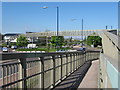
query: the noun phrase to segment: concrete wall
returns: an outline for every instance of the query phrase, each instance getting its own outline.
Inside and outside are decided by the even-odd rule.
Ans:
[[[103,51],[100,56],[100,73],[99,77],[100,75],[99,82],[99,87],[102,88],[119,88],[119,84],[118,86],[119,82],[118,84],[119,74],[118,63],[120,60],[119,61],[120,54],[119,47],[120,49],[119,44],[119,37],[116,35],[109,32],[104,32],[102,36],[102,39]]]

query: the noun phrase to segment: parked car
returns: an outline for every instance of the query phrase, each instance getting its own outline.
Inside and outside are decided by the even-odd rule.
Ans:
[[[8,52],[8,48],[7,47],[3,47],[2,50],[4,52]]]
[[[87,49],[85,47],[81,47],[80,49],[81,51],[85,51]]]
[[[18,46],[14,45],[10,47],[13,49],[17,49],[17,47]]]

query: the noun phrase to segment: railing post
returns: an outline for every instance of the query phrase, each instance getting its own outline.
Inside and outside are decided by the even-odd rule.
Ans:
[[[90,60],[90,52],[88,52],[88,60]]]
[[[3,72],[3,66],[0,66],[0,69],[2,73],[1,72],[2,76],[1,74],[2,81],[1,83],[3,86],[3,79],[4,75],[3,77],[4,70]]]
[[[2,75],[3,81],[3,86],[5,84],[4,75],[5,75],[5,71],[4,70],[5,66],[2,66],[2,73],[3,71]]]
[[[20,60],[22,68],[22,78],[25,78],[27,76],[26,69],[26,58],[20,58]],[[27,88],[27,84],[26,79],[22,82],[22,88],[24,88],[24,90],[28,89]]]
[[[86,61],[86,56],[87,54],[85,50],[85,63],[87,60]]]
[[[79,67],[81,67],[81,54],[79,54],[80,61],[79,62]]]
[[[80,61],[79,62],[79,67],[81,67],[81,54],[79,54]]]
[[[18,79],[22,79],[22,64],[20,63],[18,65],[18,70],[19,74],[18,75]],[[22,82],[21,82],[18,84],[20,89],[21,87],[22,89]],[[18,61],[18,62],[21,62],[19,58]]]
[[[42,63],[41,58],[38,58],[39,62],[38,67],[38,71],[41,72],[42,72],[41,65],[41,61]],[[42,75],[41,74],[38,76],[39,80],[39,87],[37,88],[42,88],[42,83],[41,82],[42,76],[41,78]]]
[[[55,85],[56,78],[55,71],[56,73],[55,62],[55,56],[52,56],[53,60],[53,88]]]
[[[43,72],[41,75],[41,89],[44,90],[44,57],[40,57],[41,61],[41,72]]]
[[[68,73],[68,55],[66,53],[66,77]]]
[[[78,69],[80,65],[80,54],[78,52]]]
[[[70,75],[72,72],[72,56],[70,52]]]
[[[88,52],[86,50],[86,62],[88,59]]]
[[[77,52],[75,55],[75,64],[76,68],[74,69],[77,69]]]
[[[60,55],[61,61],[61,82],[62,80],[62,73],[63,73],[62,69],[63,69],[62,65],[63,61],[62,63],[63,58],[62,60],[62,55]]]
[[[75,52],[75,71],[77,68],[77,54]]]
[[[76,62],[76,66],[78,70],[78,52],[76,55],[76,59],[77,61]]]
[[[75,54],[73,54],[73,72],[75,69]]]

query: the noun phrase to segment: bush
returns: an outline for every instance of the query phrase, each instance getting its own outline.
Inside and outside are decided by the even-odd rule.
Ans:
[[[90,45],[94,45],[96,48],[99,44],[101,47],[102,43],[102,38],[98,36],[88,36],[87,40],[87,44]]]

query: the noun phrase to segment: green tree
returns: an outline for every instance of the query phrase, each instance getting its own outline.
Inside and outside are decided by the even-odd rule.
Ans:
[[[102,43],[102,38],[98,36],[88,36],[87,40],[87,44],[90,45],[94,45],[96,48],[99,44],[101,47]]]
[[[17,43],[15,44],[19,47],[23,47],[27,46],[28,42],[27,38],[25,36],[21,35],[17,38]]]
[[[65,44],[64,41],[64,37],[62,36],[52,36],[51,41],[52,46],[55,46],[55,48],[59,47],[60,48]]]

